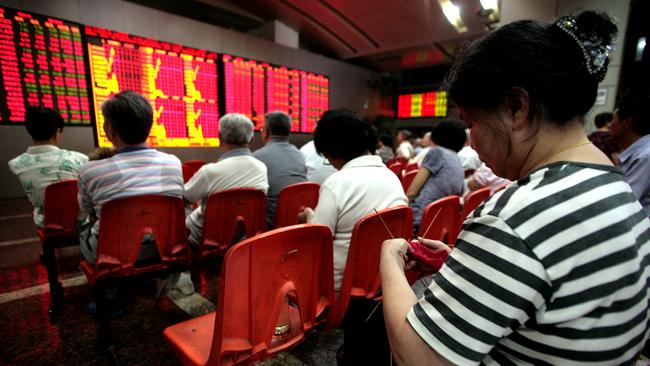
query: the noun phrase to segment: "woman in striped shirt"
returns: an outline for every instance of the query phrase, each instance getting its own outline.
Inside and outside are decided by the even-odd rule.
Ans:
[[[514,181],[474,211],[465,222],[454,249],[421,300],[415,297],[402,273],[411,247],[402,239],[386,241],[382,247],[381,270],[385,320],[393,354],[399,364],[634,364],[648,336],[648,266],[650,247],[650,223],[620,171],[587,139],[582,120],[594,103],[597,87],[607,71],[607,57],[617,30],[609,16],[587,11],[549,23],[521,21],[505,25],[469,47],[457,60],[447,81],[449,94],[471,131],[473,148],[497,175]],[[432,247],[444,247],[441,242],[425,242]]]

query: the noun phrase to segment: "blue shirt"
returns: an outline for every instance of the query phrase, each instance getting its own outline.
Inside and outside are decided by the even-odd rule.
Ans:
[[[619,157],[620,167],[632,189],[633,192],[645,210],[646,215],[650,217],[650,135],[645,135],[627,148]]]
[[[415,225],[419,225],[423,209],[429,204],[441,198],[451,195],[462,195],[464,184],[464,172],[461,161],[457,154],[451,150],[441,147],[432,147],[424,158],[420,169],[426,169],[430,171],[430,175],[415,199],[411,204]]]

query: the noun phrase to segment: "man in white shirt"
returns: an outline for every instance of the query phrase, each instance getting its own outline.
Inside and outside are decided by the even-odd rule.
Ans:
[[[77,179],[79,167],[88,161],[88,157],[84,154],[59,148],[63,132],[64,122],[60,114],[53,109],[41,107],[28,107],[25,114],[25,126],[33,141],[33,145],[27,148],[26,152],[9,161],[9,168],[19,179],[26,195],[34,207],[33,217],[36,227],[44,227],[44,191],[47,186],[56,182],[69,179]]]
[[[468,129],[466,131],[467,139],[464,146],[458,153],[460,159],[465,173],[465,178],[469,177],[478,169],[481,164],[481,162],[477,152],[471,147],[471,136]]]
[[[307,170],[307,180],[321,184],[332,174],[337,171],[330,163],[327,159],[317,152],[313,141],[310,141],[302,146],[300,150],[304,157]]]
[[[198,247],[202,236],[205,206],[210,195],[225,190],[237,188],[252,188],[262,190],[266,194],[269,186],[267,176],[267,169],[264,163],[253,157],[248,146],[253,136],[253,124],[246,116],[236,113],[224,115],[219,121],[219,135],[224,153],[217,162],[204,165],[196,173],[185,185],[184,198],[191,203],[201,201],[201,205],[187,217],[186,224],[190,232],[189,242],[192,247]]]
[[[430,131],[426,133],[425,133],[422,139],[422,144],[423,148],[421,150],[414,158],[409,161],[409,163],[417,163],[419,167],[420,166],[426,155],[431,148],[433,144],[431,138],[431,133]]]
[[[412,145],[409,140],[411,136],[410,131],[406,130],[400,130],[397,135],[396,140],[398,147],[396,151],[396,157],[403,157],[409,160],[415,156],[414,149]]]

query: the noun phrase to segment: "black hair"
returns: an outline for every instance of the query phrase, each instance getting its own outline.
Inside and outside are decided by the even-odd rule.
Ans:
[[[26,107],[25,118],[25,128],[34,141],[46,141],[51,139],[60,128],[62,130],[64,126],[64,121],[61,115],[55,110],[51,108],[32,106]]]
[[[597,128],[601,128],[608,124],[612,119],[613,118],[613,114],[609,112],[604,112],[606,113],[601,113],[595,116],[594,121],[594,123]]]
[[[513,100],[524,91],[528,94],[530,102],[530,118],[534,121],[546,120],[561,127],[576,117],[583,117],[589,110],[595,101],[598,83],[598,75],[592,75],[587,71],[583,54],[578,42],[554,23],[525,20],[504,25],[471,45],[459,55],[445,83],[449,97],[456,105],[471,110],[487,112],[495,111],[504,101]],[[608,15],[591,11],[585,11],[574,16],[577,28],[581,35],[610,44],[617,34],[617,27]]]
[[[467,135],[465,129],[465,125],[462,121],[454,119],[445,119],[434,126],[431,132],[431,140],[437,145],[447,148],[456,152],[460,151],[463,147],[467,139]]]
[[[283,112],[277,111],[273,111],[275,112],[270,112],[265,115],[265,127],[271,135],[280,136],[289,136],[291,128],[292,121],[290,116]]]
[[[149,101],[139,94],[133,91],[127,90],[116,94],[101,105],[101,109],[106,123],[110,123],[111,126],[125,144],[132,145],[140,144],[146,141],[153,123],[153,111]]]
[[[392,147],[393,143],[393,139],[391,135],[387,134],[383,134],[379,136],[379,140],[381,141],[383,145],[390,147]]]
[[[630,90],[623,94],[620,101],[619,101],[617,114],[619,119],[624,119],[630,117],[632,122],[632,130],[637,134],[643,136],[650,134],[650,108],[648,107],[650,104],[650,91],[638,91]]]
[[[342,159],[347,162],[362,155],[375,150],[377,143],[377,136],[370,124],[361,120],[352,111],[345,109],[338,109],[336,110],[328,110],[323,114],[317,124],[314,134],[314,143],[317,151],[321,154],[327,157]]]

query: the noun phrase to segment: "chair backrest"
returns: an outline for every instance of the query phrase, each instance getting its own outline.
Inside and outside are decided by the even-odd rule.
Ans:
[[[402,156],[399,156],[395,158],[396,161],[402,163],[404,167],[405,166],[406,166],[407,163],[408,165],[408,160],[407,158]]]
[[[451,246],[454,246],[459,231],[460,211],[460,196],[452,195],[437,200],[426,206],[423,211],[418,231],[418,235],[423,237],[426,230],[438,211],[441,210],[437,216],[435,221],[426,234],[426,238],[442,241]]]
[[[400,162],[396,162],[387,166],[390,170],[394,172],[400,180],[401,181],[403,174],[404,164]]]
[[[266,196],[263,191],[251,188],[238,188],[219,192],[211,195],[208,199],[204,213],[203,236],[199,249],[200,258],[213,255],[223,255],[228,248],[244,237],[250,238],[266,230]]]
[[[100,227],[96,265],[97,279],[106,276],[125,276],[162,270],[174,265],[186,265],[190,263],[190,253],[187,241],[187,231],[185,225],[184,205],[181,198],[161,195],[143,195],[121,198],[110,201],[103,205],[100,217]],[[145,265],[135,264],[143,241],[154,241],[160,260]]]
[[[287,349],[303,340],[308,331],[325,321],[334,304],[332,238],[330,229],[323,225],[304,224],[269,231],[236,244],[228,250],[224,258],[219,285],[216,321],[208,365],[228,365],[259,360]],[[273,336],[279,322],[290,325],[289,333],[279,336]],[[284,298],[289,298],[289,306]],[[281,314],[289,315],[283,318]]]
[[[335,316],[330,319],[332,326],[336,326],[342,321],[348,306],[350,299],[362,297],[372,299],[377,297],[380,286],[379,263],[382,242],[392,237],[381,222],[382,218],[394,237],[410,239],[413,232],[413,220],[411,210],[407,205],[378,211],[381,218],[375,213],[366,216],[357,222],[354,227],[350,243],[346,265],[341,286],[338,297]]]
[[[418,170],[410,170],[412,171],[407,171],[402,179],[402,185],[405,193],[407,192],[414,179],[418,172]]]
[[[418,164],[416,163],[408,163],[405,168],[405,171],[408,172],[413,171],[417,171],[419,168]]]
[[[201,160],[191,160],[184,162],[182,165],[182,170],[184,182],[188,182],[197,171],[204,165],[205,165],[205,161]]]
[[[44,233],[46,237],[54,235],[75,235],[75,227],[79,210],[77,198],[78,190],[78,181],[74,179],[56,182],[49,185],[45,188],[44,227]]]
[[[298,224],[297,217],[301,209],[307,207],[314,209],[318,203],[320,184],[312,182],[303,182],[286,186],[279,192],[275,215],[275,228]]]
[[[477,207],[490,196],[491,192],[491,187],[485,187],[472,192],[465,196],[460,219],[459,225],[463,225],[462,224],[472,210],[473,211]]]

